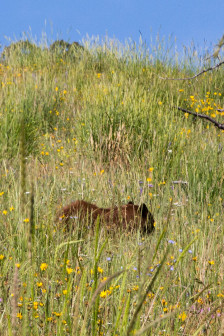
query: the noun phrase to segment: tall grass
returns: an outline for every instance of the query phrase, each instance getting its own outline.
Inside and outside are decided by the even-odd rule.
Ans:
[[[138,46],[132,43],[123,44],[108,40],[103,43],[85,41],[84,47],[68,53],[39,46],[17,43],[2,56],[0,71],[1,82],[0,99],[1,104],[0,119],[0,240],[0,310],[0,335],[53,335],[142,335],[200,335],[204,334],[217,335],[223,326],[223,175],[223,132],[203,121],[181,113],[174,107],[179,106],[211,115],[222,122],[223,114],[217,112],[216,108],[223,108],[223,69],[206,74],[193,81],[164,81],[160,77],[186,77],[198,70],[195,64],[201,63],[195,52],[187,54],[184,60],[171,61],[167,47],[159,43],[150,53],[143,44]],[[139,232],[107,232],[98,221],[94,231],[89,230],[85,221],[76,224],[69,232],[55,222],[55,215],[60,206],[76,199],[84,199],[106,207],[115,204],[125,204],[131,199],[137,204],[146,203],[156,219],[155,234],[142,237]]]

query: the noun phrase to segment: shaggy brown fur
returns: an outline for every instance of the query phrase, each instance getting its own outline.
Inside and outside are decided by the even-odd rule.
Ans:
[[[130,201],[127,205],[123,205],[119,207],[109,208],[100,208],[97,206],[88,202],[82,200],[78,200],[73,202],[66,206],[59,212],[58,219],[68,224],[69,221],[77,219],[87,219],[87,222],[92,226],[93,226],[99,215],[101,222],[105,223],[107,228],[116,228],[121,227],[130,230],[140,228],[142,232],[147,233],[151,233],[154,229],[154,219],[144,202],[141,206],[135,205]]]

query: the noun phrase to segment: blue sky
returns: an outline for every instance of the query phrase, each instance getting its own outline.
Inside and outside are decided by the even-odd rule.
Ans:
[[[0,10],[0,44],[7,44],[6,36],[13,40],[21,38],[23,32],[29,33],[31,28],[33,38],[39,41],[43,32],[46,32],[49,42],[58,38],[71,41],[81,41],[86,35],[103,37],[107,34],[109,37],[118,39],[122,42],[129,38],[138,42],[141,31],[143,40],[150,46],[151,37],[154,41],[158,32],[162,38],[168,39],[171,35],[173,42],[175,36],[178,48],[182,49],[182,45],[189,46],[192,40],[197,47],[203,48],[206,40],[206,45],[210,46],[218,41],[224,33],[224,0],[136,0],[106,0],[102,1],[96,0],[59,0],[10,0],[6,1],[1,1]]]

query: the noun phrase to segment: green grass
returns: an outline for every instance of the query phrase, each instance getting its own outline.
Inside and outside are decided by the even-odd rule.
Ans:
[[[21,52],[21,43],[15,44],[1,60],[0,73],[0,145],[0,237],[1,241],[0,252],[0,331],[1,335],[150,335],[223,335],[223,225],[224,133],[210,123],[182,113],[174,107],[178,106],[211,115],[223,123],[223,114],[217,112],[216,108],[223,108],[223,69],[205,74],[196,80],[186,81],[166,81],[159,77],[187,77],[199,70],[195,65],[200,61],[191,53],[182,61],[170,60],[168,51],[159,43],[151,55],[144,47],[107,41],[103,44],[87,41],[84,49],[76,49],[68,53],[25,44],[29,51]],[[155,232],[149,236],[142,237],[139,232],[108,232],[98,224],[94,232],[90,231],[85,222],[78,223],[74,231],[66,232],[54,222],[59,207],[77,199],[84,199],[106,208],[114,204],[124,204],[131,200],[138,204],[144,202],[151,210],[156,220]]]

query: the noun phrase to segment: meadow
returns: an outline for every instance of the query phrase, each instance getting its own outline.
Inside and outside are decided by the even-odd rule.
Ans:
[[[165,80],[160,77],[185,78],[199,71],[200,60],[195,51],[189,51],[182,59],[172,57],[161,42],[149,51],[143,44],[137,45],[131,42],[125,44],[105,39],[105,42],[86,40],[83,48],[59,45],[52,49],[26,42],[13,43],[2,54],[0,64],[0,251],[0,335],[9,335],[215,335],[224,335],[224,313],[223,309],[224,287],[223,271],[224,267],[223,245],[224,229],[223,223],[224,155],[224,132],[208,122],[177,110],[177,106],[208,115],[223,123],[224,113],[216,110],[224,108],[224,95],[223,68],[208,72],[193,80]],[[107,232],[98,220],[94,231],[88,229],[87,223],[81,222],[72,230],[67,231],[55,221],[55,214],[61,207],[76,199],[83,199],[104,207],[132,202],[136,204],[146,203],[156,219],[154,234],[143,236],[138,232]],[[209,58],[204,66],[209,67],[213,61]]]

